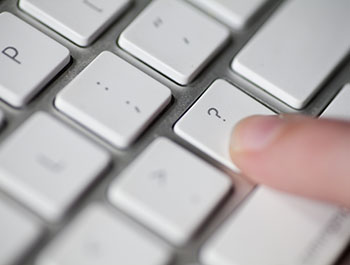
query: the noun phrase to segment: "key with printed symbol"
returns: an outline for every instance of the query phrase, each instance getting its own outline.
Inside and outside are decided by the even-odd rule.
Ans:
[[[65,212],[90,184],[96,179],[106,166],[109,161],[109,154],[106,152],[76,133],[47,114],[39,112],[33,115],[2,144],[0,148],[0,187],[31,208],[47,220],[51,222],[55,222],[60,220]]]
[[[6,200],[0,197],[0,247],[1,245],[0,252],[0,265],[6,265],[13,264],[21,258],[27,252],[32,249],[34,245],[39,238],[41,233],[41,229],[39,225],[33,220],[28,216],[12,205]]]
[[[142,154],[131,165],[112,185],[109,191],[109,197],[113,204],[122,209],[142,222],[174,244],[179,245],[186,243],[230,189],[231,185],[229,178],[206,163],[179,146],[164,138],[160,138],[151,144],[151,146]]]
[[[349,106],[350,98],[350,84],[346,84],[337,95],[324,111],[321,116],[321,118],[334,118],[341,119],[350,120],[350,104]]]
[[[21,9],[30,14],[65,37],[69,39],[73,42],[81,46],[88,46],[116,19],[124,12],[131,2],[130,0],[68,0],[52,1],[48,2],[47,0],[20,0],[19,5]]]
[[[151,1],[149,6],[127,27],[121,35],[118,42],[121,47],[139,59],[170,78],[181,85],[185,85],[191,82],[196,76],[222,47],[226,42],[229,36],[229,31],[223,26],[184,1],[163,0]]]
[[[350,52],[350,18],[349,14],[350,6],[350,1],[346,0],[331,1],[327,0],[296,0],[292,1],[286,1],[252,38],[243,48],[233,60],[232,69],[245,78],[283,102],[296,109],[302,109],[323,86],[327,80]]]
[[[231,160],[229,152],[230,141],[232,130],[235,124],[240,120],[251,115],[268,115],[274,113],[266,107],[224,80],[218,80],[214,82],[202,96],[185,114],[176,124],[174,128],[175,133],[190,143],[220,162],[233,170],[238,170]]]
[[[103,52],[74,80],[58,95],[55,101],[56,107],[72,118],[99,135],[117,147],[124,148],[128,147],[144,130],[150,123],[169,103],[171,99],[171,92],[168,88],[110,52]]]
[[[167,265],[171,257],[170,250],[158,240],[150,236],[145,232],[138,228],[133,226],[129,221],[118,215],[115,216],[109,209],[101,205],[92,205],[84,211],[42,252],[37,261],[36,265],[45,265],[49,264],[62,265],[74,264],[89,265],[103,264],[104,265],[113,265],[117,264],[126,265]]]
[[[236,29],[240,29],[244,28],[259,10],[266,4],[268,0],[213,0],[188,0],[202,9],[213,16],[222,21],[231,27]]]
[[[233,215],[226,221],[206,244],[201,252],[202,262],[206,265],[269,265],[273,264],[294,265],[328,265],[333,264],[349,242],[350,234],[350,211],[335,206],[276,191],[266,187],[258,187]]]
[[[69,50],[12,14],[7,12],[4,12],[0,14],[0,73],[0,98],[15,107],[22,107],[29,101],[50,81],[70,62],[70,54]]]

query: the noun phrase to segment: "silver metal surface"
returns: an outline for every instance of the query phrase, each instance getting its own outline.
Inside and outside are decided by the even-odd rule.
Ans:
[[[150,0],[135,0],[123,16],[104,32],[101,37],[88,48],[80,48],[28,15],[19,10],[17,0],[0,0],[0,11],[10,11],[70,49],[72,56],[71,64],[36,97],[29,105],[22,109],[15,109],[0,100],[0,108],[4,111],[6,118],[6,124],[0,134],[0,144],[29,116],[35,111],[43,110],[52,114],[86,137],[107,149],[112,155],[113,161],[109,167],[80,199],[67,215],[63,222],[55,225],[49,225],[34,213],[30,213],[45,227],[45,234],[41,242],[31,255],[23,258],[23,265],[33,264],[36,255],[65,225],[87,205],[93,201],[103,201],[114,211],[120,211],[110,205],[106,198],[106,191],[111,181],[157,136],[165,136],[173,140],[199,156],[211,164],[225,172],[233,178],[234,188],[215,214],[189,244],[179,249],[174,248],[175,254],[175,259],[172,265],[184,265],[197,262],[198,252],[204,241],[250,192],[253,186],[240,176],[232,174],[232,172],[175,135],[172,128],[175,123],[215,79],[222,78],[234,84],[277,112],[297,112],[235,74],[230,69],[230,63],[235,55],[254,33],[283,1],[279,0],[269,2],[262,11],[257,20],[244,31],[240,32],[232,31],[231,41],[190,86],[179,86],[162,75],[123,51],[117,44],[118,37],[122,31],[142,10]],[[170,88],[173,94],[173,99],[171,104],[162,114],[132,146],[125,150],[119,150],[109,145],[97,136],[68,119],[53,106],[54,99],[57,93],[63,88],[100,53],[105,50],[109,50],[134,65]],[[322,90],[310,104],[300,112],[315,116],[319,115],[344,84],[350,81],[350,63],[348,57],[336,74],[330,79]],[[350,264],[350,255],[348,250],[338,264],[341,265]],[[0,192],[5,197],[12,203],[20,204],[4,192]],[[130,222],[138,222],[130,218]],[[24,211],[30,211],[23,206]]]

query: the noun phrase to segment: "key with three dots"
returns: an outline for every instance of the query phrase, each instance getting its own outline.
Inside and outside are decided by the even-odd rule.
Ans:
[[[11,136],[4,141],[0,147],[0,187],[17,199],[25,204],[49,222],[55,222],[59,221],[74,202],[102,172],[109,162],[109,157],[108,153],[96,145],[92,143],[48,114],[42,112],[38,112],[25,121]]]
[[[62,0],[58,1],[36,0],[20,0],[19,4],[20,8],[56,31],[73,42],[84,47],[90,45],[109,25],[123,13],[130,3],[130,0]]]
[[[45,265],[49,264],[62,265],[74,264],[79,265],[113,265],[117,264],[124,265],[168,265],[171,258],[170,249],[158,240],[148,234],[137,227],[132,225],[125,217],[119,216],[106,207],[98,204],[93,204],[86,209],[42,252],[37,261],[36,265]]]
[[[7,12],[0,13],[0,65],[0,98],[14,107],[22,107],[27,103],[70,62],[70,54],[69,50],[12,14]]]
[[[219,171],[174,143],[164,138],[159,138],[149,146],[144,153],[140,155],[122,175],[115,180],[109,191],[109,197],[113,204],[127,212],[177,246],[187,242],[227,193],[231,187],[231,180]]]
[[[202,13],[194,7],[184,1],[164,0],[157,0],[151,2],[149,6],[131,23],[121,35],[118,42],[121,47],[134,56],[181,85],[185,85],[191,82],[196,76],[222,47],[228,39],[229,35],[228,29],[211,18]]]
[[[110,52],[103,52],[74,80],[58,95],[55,104],[57,108],[72,118],[91,130],[117,147],[124,148],[128,147],[169,103],[171,99],[171,92],[168,88]]]

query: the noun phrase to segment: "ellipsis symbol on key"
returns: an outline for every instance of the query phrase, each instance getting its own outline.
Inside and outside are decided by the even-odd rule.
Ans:
[[[209,108],[207,112],[209,116],[214,116],[218,118],[218,119],[222,119],[223,122],[227,121],[225,120],[227,119],[223,119],[222,118],[219,114],[219,113],[218,109],[217,109],[213,107],[211,108]]]

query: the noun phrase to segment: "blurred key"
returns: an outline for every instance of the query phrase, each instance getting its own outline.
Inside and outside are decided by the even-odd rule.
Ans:
[[[327,0],[295,0],[286,1],[252,38],[233,60],[232,66],[233,70],[274,96],[297,110],[303,108],[321,88],[336,68],[350,52],[350,18],[349,14],[350,6],[350,1],[346,0],[331,1]]]
[[[0,148],[0,187],[5,190],[19,200],[30,207],[40,215],[49,221],[53,222],[58,221],[72,204],[82,193],[99,175],[106,166],[109,160],[108,154],[103,150],[49,115],[41,112],[32,116],[8,138],[3,142]]]
[[[14,262],[19,260],[22,256],[24,254],[32,248],[34,243],[39,237],[40,233],[40,229],[39,225],[26,215],[5,200],[1,198],[0,199],[0,265],[6,265],[13,264]]]
[[[20,0],[19,4],[20,8],[72,41],[81,46],[88,46],[117,18],[122,14],[131,1],[129,0],[61,0],[57,1],[37,0]]]
[[[237,29],[241,29],[245,27],[256,13],[266,4],[268,0],[206,0],[188,0],[202,9],[206,12],[212,15],[218,19],[222,21],[231,27]]]
[[[197,230],[220,201],[227,193],[231,186],[229,178],[203,161],[169,140],[161,138],[151,144],[145,152],[140,155],[121,176],[117,178],[110,188],[109,193],[110,200],[118,207],[119,207],[142,222],[174,244],[179,245],[186,243]]]
[[[76,220],[69,226],[44,250],[35,265],[45,265],[49,264],[62,265],[114,265],[118,264],[123,265],[167,265],[170,258],[170,253],[169,249],[154,238],[145,233],[138,228],[132,226],[130,223],[119,216],[115,216],[105,207],[98,205],[93,205],[80,214]]]
[[[259,187],[222,226],[216,234],[207,242],[201,254],[204,265],[270,265],[274,264],[293,265],[328,265],[333,264],[349,242],[350,234],[350,211],[334,206],[283,193],[264,187]]]
[[[151,2],[146,8],[124,31],[121,35],[118,42],[121,47],[142,61],[181,85],[185,85],[191,82],[221,48],[226,42],[229,36],[229,32],[224,26],[202,13],[194,7],[184,1],[164,0],[157,0]]]
[[[15,107],[22,107],[30,100],[70,62],[70,54],[69,50],[31,26],[15,16],[7,12],[0,13],[0,82],[0,98]]]

